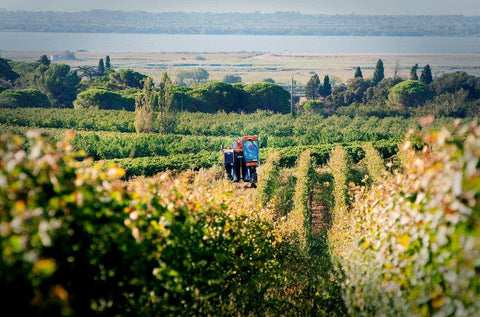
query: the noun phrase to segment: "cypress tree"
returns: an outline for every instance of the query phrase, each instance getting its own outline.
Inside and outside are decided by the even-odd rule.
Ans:
[[[105,67],[106,69],[110,69],[111,67],[110,59],[109,55],[107,55],[105,61]]]
[[[420,81],[426,84],[430,84],[433,80],[431,69],[428,63],[423,69],[420,77]]]
[[[101,74],[101,76],[105,74],[105,67],[103,59],[100,59],[98,65],[97,70],[99,74],[100,76]]]
[[[146,78],[142,91],[139,90],[135,99],[135,114],[134,125],[137,133],[148,133],[153,131],[153,114],[158,105],[158,96],[151,78]]]
[[[43,65],[48,66],[49,66],[51,62],[50,61],[46,55],[42,55],[38,61],[37,59],[37,62]]]
[[[354,78],[363,78],[363,75],[360,67],[359,65],[356,69],[354,76]]]
[[[410,80],[418,80],[417,70],[418,68],[418,64],[413,65],[410,71]]]
[[[377,62],[374,72],[373,77],[373,81],[374,85],[378,84],[384,77],[384,67],[383,62],[380,58]]]
[[[316,99],[319,91],[320,85],[320,80],[317,74],[314,74],[307,83],[305,87],[305,94],[307,98],[307,99],[314,100]]]
[[[332,90],[328,75],[325,75],[323,85],[321,91],[321,95],[324,97],[329,96],[331,94]]]

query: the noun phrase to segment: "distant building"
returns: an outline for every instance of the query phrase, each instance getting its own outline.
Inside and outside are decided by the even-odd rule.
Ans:
[[[51,61],[66,60],[75,60],[76,58],[74,52],[71,52],[67,50],[62,54],[54,54],[50,55],[50,59]]]

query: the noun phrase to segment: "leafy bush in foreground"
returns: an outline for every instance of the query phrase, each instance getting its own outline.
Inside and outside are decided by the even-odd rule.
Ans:
[[[469,127],[456,128],[452,133],[445,129],[440,132],[424,137],[425,146],[423,151],[416,153],[410,150],[403,172],[389,176],[370,188],[364,187],[357,189],[354,204],[349,212],[341,217],[336,213],[334,227],[330,233],[333,253],[340,265],[344,282],[342,286],[345,302],[352,315],[373,315],[472,316],[480,314],[480,274],[478,268],[480,249],[480,164],[480,128],[475,124]],[[404,149],[412,149],[408,141]]]
[[[81,160],[68,143],[60,143],[56,146],[42,138],[31,139],[29,149],[25,152],[21,137],[3,136],[0,145],[0,292],[5,311],[14,311],[20,315],[107,315],[228,315],[267,312],[279,313],[291,308],[282,306],[279,297],[284,293],[274,290],[284,278],[274,257],[275,236],[270,225],[260,220],[253,214],[234,208],[240,204],[223,191],[227,183],[212,185],[193,183],[185,175],[174,179],[165,174],[156,179],[136,179],[127,184],[118,180],[125,172],[119,168]]]

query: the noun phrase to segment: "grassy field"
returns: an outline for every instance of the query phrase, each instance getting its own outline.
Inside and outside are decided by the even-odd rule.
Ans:
[[[288,85],[292,77],[301,85],[305,84],[315,71],[321,77],[327,74],[331,77],[331,81],[345,81],[353,77],[354,70],[357,66],[361,67],[365,78],[371,77],[377,60],[380,58],[384,61],[386,77],[393,77],[396,66],[400,77],[408,78],[410,69],[414,64],[419,63],[420,71],[425,64],[430,64],[434,76],[457,71],[465,71],[470,74],[480,76],[480,53],[474,54],[320,54],[286,53],[278,54],[258,52],[212,53],[184,52],[171,53],[167,52],[125,53],[92,52],[75,52],[76,60],[64,60],[59,62],[66,63],[74,67],[89,65],[96,66],[99,59],[109,55],[114,69],[130,68],[152,77],[154,81],[158,81],[162,72],[165,71],[174,76],[178,71],[196,67],[204,67],[210,74],[210,80],[221,80],[227,74],[239,75],[244,83],[258,82],[270,77],[280,84]],[[1,51],[1,57],[17,60],[35,60],[44,54],[49,55],[54,52],[27,52]]]

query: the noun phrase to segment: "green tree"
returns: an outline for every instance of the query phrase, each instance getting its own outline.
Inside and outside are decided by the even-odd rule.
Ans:
[[[468,93],[467,100],[474,100],[480,98],[480,78],[470,75],[462,71],[458,71],[453,73],[448,74],[444,74],[433,81],[431,85],[437,95],[448,94],[454,94],[463,89]]]
[[[115,110],[120,110],[135,111],[135,99],[129,98],[123,96],[118,93],[102,89],[91,88],[78,94],[76,99],[73,103],[75,109],[84,108],[97,107],[98,109]]]
[[[135,119],[134,123],[135,127],[137,133],[149,133],[153,131],[153,118],[154,110],[158,104],[158,96],[151,78],[147,78],[144,85],[143,89],[137,93],[137,96],[135,100]]]
[[[10,82],[10,84],[14,84],[13,83],[19,76],[20,75],[13,71],[11,65],[10,65],[8,60],[3,58],[0,58],[0,79]]]
[[[190,82],[191,84],[196,85],[197,85],[208,80],[209,74],[206,70],[202,68],[199,68],[192,71],[179,71],[177,74],[177,78],[180,83],[185,83],[186,80]]]
[[[356,69],[354,76],[354,78],[363,78],[363,75],[360,67],[359,65]]]
[[[25,107],[32,108],[50,108],[51,105],[46,95],[35,89],[10,89],[4,91],[0,93],[0,108],[21,108]]]
[[[306,85],[305,88],[305,94],[308,100],[314,100],[318,98],[319,92],[320,84],[321,86],[320,80],[317,74],[314,74],[309,80]]]
[[[229,84],[236,83],[240,83],[242,82],[242,78],[240,76],[234,75],[225,75],[223,81],[226,83],[231,83]]]
[[[402,105],[406,111],[410,107],[418,106],[422,105],[429,99],[433,96],[432,92],[426,84],[422,82],[413,80],[407,80],[409,81],[404,81],[396,85],[390,89],[389,97],[389,103],[392,105]]]
[[[322,101],[316,100],[310,100],[305,103],[302,106],[303,113],[308,114],[316,114],[321,113],[324,108],[324,104]]]
[[[420,77],[420,81],[426,84],[429,84],[433,82],[433,79],[431,69],[429,64],[427,64],[423,69]]]
[[[384,105],[387,101],[390,88],[403,81],[400,77],[395,78],[385,78],[381,81],[375,86],[369,87],[365,92],[363,101],[368,104],[379,105]]]
[[[245,111],[249,112],[247,95],[244,90],[236,85],[229,84],[217,81],[215,82],[210,82],[202,86],[194,87],[190,94],[191,96],[200,101],[201,108],[200,111],[211,112],[211,113],[220,111],[231,112],[238,112]]]
[[[43,65],[48,66],[49,66],[51,62],[50,62],[49,58],[45,55],[42,55],[38,61],[37,59],[37,62]]]
[[[347,81],[347,88],[345,92],[344,99],[345,104],[349,105],[350,104],[356,102],[360,103],[363,101],[364,95],[364,94],[369,87],[369,82],[367,81],[362,78],[354,78]]]
[[[99,75],[102,76],[105,74],[105,69],[104,60],[101,58],[99,61],[97,68]]]
[[[115,72],[109,73],[110,84],[118,89],[136,88],[143,89],[144,80],[148,77],[144,75],[134,71],[130,69],[122,69]]]
[[[24,84],[29,88],[34,88],[39,90],[46,95],[54,107],[67,108],[71,108],[73,100],[75,100],[77,93],[78,85],[81,79],[76,72],[72,72],[69,65],[64,64],[52,64],[48,67],[42,64],[36,69],[34,73],[30,74]]]
[[[98,68],[93,66],[79,66],[77,71],[80,76],[88,78],[88,80],[91,80],[96,77],[99,76]]]
[[[107,70],[111,68],[111,64],[110,57],[111,56],[107,55],[105,61],[105,69],[107,69]]]
[[[418,68],[418,64],[413,65],[410,71],[410,80],[418,80],[417,70]]]
[[[320,93],[320,95],[324,97],[329,96],[332,92],[332,88],[330,82],[329,76],[325,74],[323,84]]]
[[[197,111],[201,110],[195,106],[197,106],[197,102],[191,95],[192,88],[187,87],[178,85],[173,85],[169,88],[170,100],[170,110],[178,112],[188,111],[192,112]]]
[[[161,77],[159,85],[159,107],[162,108],[170,107],[171,97],[171,91],[172,82],[170,77],[167,72],[162,72]]]
[[[248,95],[248,111],[253,112],[257,110],[270,110],[275,112],[286,113],[290,113],[290,93],[282,87],[278,85],[267,82],[260,83],[256,83],[245,86],[244,90]]]
[[[380,58],[377,62],[376,66],[374,71],[372,80],[374,85],[378,84],[385,76],[384,75],[384,67],[383,62]]]
[[[160,83],[159,97],[158,106],[158,116],[159,132],[162,134],[173,133],[175,129],[177,118],[174,108],[172,105],[172,91],[171,93],[172,82],[167,72],[163,72],[161,76]]]

